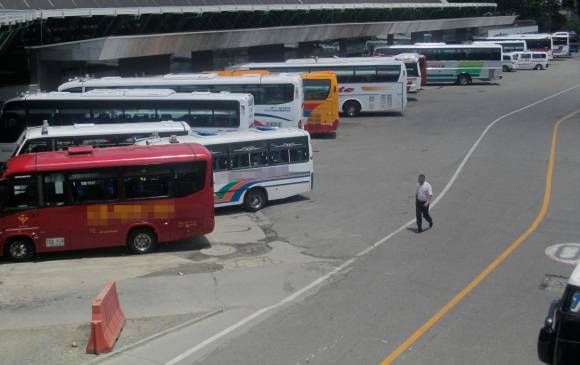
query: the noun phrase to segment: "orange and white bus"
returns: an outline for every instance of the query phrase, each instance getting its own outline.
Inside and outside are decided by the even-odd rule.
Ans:
[[[127,246],[132,253],[143,254],[153,251],[158,243],[172,241],[210,233],[214,228],[214,215],[211,153],[200,144],[181,144],[165,146],[135,146],[94,149],[90,146],[72,147],[65,151],[55,151],[20,155],[9,160],[0,183],[0,254],[16,261],[25,261],[40,253],[118,246]]]
[[[334,133],[338,129],[339,121],[339,101],[338,84],[335,72],[320,72],[304,73],[302,75],[304,94],[304,118],[306,122],[305,129],[312,134],[319,134]]]
[[[336,74],[332,72],[319,71],[321,72],[299,73],[302,79],[304,100],[303,114],[304,128],[311,134],[323,134],[336,132],[339,124],[339,101],[338,84]],[[231,71],[210,71],[216,73],[220,76],[239,76],[255,74],[260,75],[268,75],[272,72],[265,70],[235,70]]]

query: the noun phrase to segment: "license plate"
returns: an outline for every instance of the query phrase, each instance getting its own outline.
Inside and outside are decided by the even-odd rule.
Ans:
[[[57,238],[47,238],[46,241],[46,247],[62,247],[65,245],[65,241],[64,237],[61,237]]]

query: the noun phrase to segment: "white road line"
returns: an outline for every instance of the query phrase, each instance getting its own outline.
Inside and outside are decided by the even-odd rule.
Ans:
[[[272,305],[262,308],[248,316],[244,318],[177,356],[165,363],[168,365],[175,365],[199,351],[219,340],[268,312],[272,311],[289,303],[323,283],[330,280],[336,275],[350,266],[359,258],[373,251],[380,246],[415,222],[415,218],[407,222],[391,233],[343,263],[331,271],[291,295]],[[432,207],[436,205],[448,192],[457,179],[459,175],[476,149],[492,127],[501,121],[515,114],[528,109],[549,100],[580,87],[580,83],[574,86],[556,93],[501,116],[493,121],[486,127],[465,156],[448,182],[434,201],[433,200]]]

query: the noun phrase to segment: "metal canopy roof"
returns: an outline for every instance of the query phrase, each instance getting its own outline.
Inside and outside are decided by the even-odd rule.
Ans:
[[[444,19],[434,19],[411,21],[396,21],[388,22],[321,24],[267,28],[237,29],[226,30],[122,36],[116,36],[32,47],[27,48],[36,53],[41,60],[64,60],[68,61],[109,60],[167,54],[188,57],[194,52],[216,49],[225,49],[297,42],[303,42],[385,35],[388,34],[487,26],[506,24],[512,24],[516,16],[493,16],[487,17]]]
[[[178,7],[197,6],[221,6],[254,5],[293,5],[316,4],[335,4],[356,3],[351,0],[0,0],[0,9],[27,10],[44,10],[67,9],[90,8],[109,8],[132,7],[167,7],[174,6]],[[448,1],[434,0],[374,0],[367,2],[378,3],[445,3]]]
[[[170,14],[236,12],[318,10],[378,9],[429,8],[459,8],[482,7],[497,7],[496,3],[483,2],[465,3],[449,3],[438,0],[376,0],[372,2],[356,2],[352,0],[328,0],[324,1],[306,0],[164,0],[73,0],[10,0],[0,0],[0,26],[9,25],[33,21],[39,19],[75,17],[132,15],[136,16],[148,14]],[[178,6],[159,6],[159,3],[168,4],[181,4]],[[83,6],[72,6],[73,2]]]

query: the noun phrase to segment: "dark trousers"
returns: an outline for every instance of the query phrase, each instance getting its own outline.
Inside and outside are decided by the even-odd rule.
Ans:
[[[431,225],[433,224],[433,220],[429,214],[429,206],[425,206],[425,202],[422,202],[418,200],[416,200],[416,213],[417,227],[422,230],[422,218],[424,217],[427,222]]]

